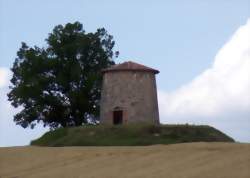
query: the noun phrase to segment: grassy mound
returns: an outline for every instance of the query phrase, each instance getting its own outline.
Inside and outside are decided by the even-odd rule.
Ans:
[[[137,146],[159,144],[168,144],[188,142],[234,142],[234,140],[228,136],[213,127],[207,126],[181,125],[161,125],[157,126],[147,125],[140,125],[118,126],[100,126],[86,126],[82,127],[62,128],[52,131],[46,133],[38,139],[31,142],[31,145],[48,146],[126,146]]]

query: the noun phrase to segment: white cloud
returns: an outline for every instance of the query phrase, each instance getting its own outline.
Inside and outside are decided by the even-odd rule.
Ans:
[[[169,122],[174,123],[189,122],[193,123],[212,124],[221,128],[227,127],[227,124],[231,124],[237,122],[241,122],[242,124],[246,124],[249,126],[244,126],[249,132],[245,132],[245,134],[244,139],[250,141],[250,64],[250,18],[245,25],[240,27],[226,44],[220,49],[215,58],[212,67],[206,70],[189,83],[172,92],[159,91],[158,95],[161,119],[163,123]],[[232,126],[225,131],[231,133]],[[237,135],[236,131],[231,134]],[[237,116],[241,117],[243,118],[238,118]],[[221,122],[223,119],[223,125]]]
[[[0,88],[5,87],[8,85],[11,74],[8,68],[2,67],[0,67]]]

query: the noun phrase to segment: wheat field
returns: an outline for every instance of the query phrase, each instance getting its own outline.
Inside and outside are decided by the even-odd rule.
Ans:
[[[190,143],[167,145],[141,146],[135,147],[128,146],[120,147],[38,147],[32,146],[18,147],[0,148],[0,178],[250,178],[250,144],[230,143],[202,143]]]

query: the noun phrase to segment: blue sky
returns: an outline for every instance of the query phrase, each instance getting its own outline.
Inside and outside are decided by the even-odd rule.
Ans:
[[[78,21],[82,23],[86,31],[94,31],[100,27],[105,27],[109,33],[113,35],[116,42],[116,50],[120,50],[120,55],[116,62],[122,62],[128,60],[132,60],[160,70],[160,74],[157,77],[158,90],[164,93],[174,92],[184,85],[190,82],[213,65],[215,57],[220,50],[231,38],[238,29],[245,24],[250,16],[250,0],[222,0],[218,1],[212,0],[196,0],[184,1],[178,0],[166,1],[162,0],[154,1],[136,1],[129,0],[125,1],[77,0],[53,0],[34,1],[28,0],[0,0],[0,67],[9,69],[14,61],[18,49],[22,41],[30,45],[44,46],[47,37],[55,25]],[[10,123],[11,118],[11,114],[6,114],[0,113],[0,120],[4,117],[8,117],[8,121],[1,121],[2,125],[6,124],[15,132],[20,133],[21,141],[16,140],[11,137],[6,141],[0,140],[0,145],[18,145],[27,144],[30,139],[38,136],[42,132],[36,131],[24,132]],[[232,128],[227,129],[227,120],[223,121],[219,126],[224,131],[239,140],[244,141],[250,141],[250,132],[238,133],[234,133]],[[0,131],[0,139],[11,130]],[[161,115],[165,123],[169,120],[164,114]],[[189,118],[182,117],[180,121],[184,122],[189,121]],[[2,93],[8,90],[1,87]],[[0,106],[9,104],[5,101]],[[248,120],[243,123],[250,124]],[[239,113],[235,113],[246,115],[246,113]],[[201,123],[199,122],[191,120],[195,123]]]

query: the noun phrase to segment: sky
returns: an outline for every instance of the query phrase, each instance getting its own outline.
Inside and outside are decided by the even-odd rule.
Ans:
[[[250,0],[244,0],[193,0],[187,1],[175,0],[163,1],[165,0],[149,1],[141,0],[135,1],[129,0],[120,2],[113,0],[102,1],[94,0],[56,0],[52,1],[46,0],[41,1],[23,0],[0,0],[0,146],[28,145],[30,141],[42,135],[48,128],[38,127],[32,130],[22,128],[13,122],[13,115],[19,111],[13,108],[7,100],[9,81],[11,74],[10,70],[22,41],[26,42],[30,46],[36,45],[41,47],[46,45],[45,40],[55,25],[78,21],[82,23],[84,28],[88,32],[92,32],[103,26],[113,36],[116,43],[115,50],[119,50],[120,54],[117,63],[131,60],[157,69],[161,72],[157,76],[158,100],[161,123],[172,123],[207,124],[217,128],[240,142],[250,142],[250,28]]]

